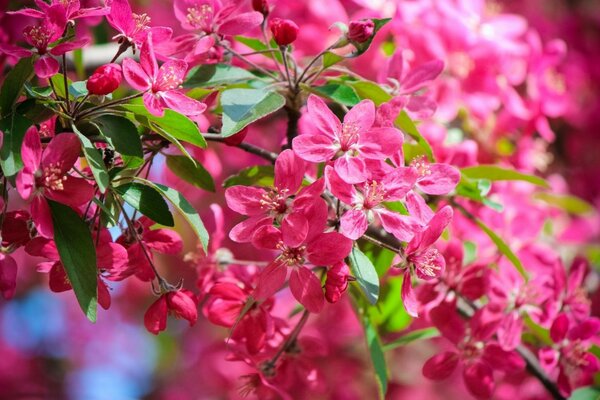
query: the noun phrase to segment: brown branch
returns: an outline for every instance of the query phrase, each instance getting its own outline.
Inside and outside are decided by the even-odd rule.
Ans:
[[[278,154],[254,145],[247,143],[243,142],[235,146],[249,153],[254,154],[272,163],[274,163],[278,156]],[[213,134],[207,133],[202,136],[208,141],[224,143],[226,138],[219,134]]]

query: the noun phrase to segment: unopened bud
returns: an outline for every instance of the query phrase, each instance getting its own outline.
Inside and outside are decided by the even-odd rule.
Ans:
[[[285,46],[295,41],[296,40],[299,29],[298,25],[292,21],[287,19],[274,18],[270,22],[269,26],[274,38],[275,42],[280,46]]]
[[[372,20],[361,20],[359,21],[351,21],[349,25],[349,29],[347,35],[347,37],[350,41],[358,43],[363,43],[369,40],[373,36],[375,26]]]
[[[121,66],[113,63],[114,64],[108,64],[98,67],[88,80],[86,86],[90,94],[95,95],[106,95],[111,93],[118,88],[122,80],[122,73]]]
[[[256,11],[262,13],[266,17],[269,13],[269,5],[267,0],[252,0],[252,8]]]

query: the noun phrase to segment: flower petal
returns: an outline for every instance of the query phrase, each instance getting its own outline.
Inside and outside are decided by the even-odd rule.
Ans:
[[[292,270],[289,280],[289,286],[291,291],[294,296],[309,312],[316,313],[320,312],[324,305],[324,296],[320,281],[312,271],[305,267],[299,267]]]
[[[426,361],[422,369],[422,374],[427,378],[433,380],[442,380],[448,378],[456,368],[459,360],[458,353],[447,351],[436,355]]]
[[[358,240],[366,231],[368,227],[368,221],[365,212],[362,210],[353,210],[355,209],[346,211],[340,220],[340,231],[343,235],[352,240]]]
[[[333,139],[338,136],[342,128],[342,124],[332,111],[328,108],[326,104],[322,99],[315,95],[310,95],[307,101],[307,110],[311,121],[317,128],[319,132],[331,139]]]
[[[287,195],[291,195],[297,192],[301,185],[306,169],[306,163],[291,150],[287,149],[279,155],[275,163],[275,169],[274,176],[275,174],[274,186],[280,190],[287,190]]]
[[[331,160],[335,155],[336,151],[332,139],[324,135],[316,134],[318,135],[307,134],[296,136],[293,140],[293,150],[299,157],[307,161],[317,163]]]

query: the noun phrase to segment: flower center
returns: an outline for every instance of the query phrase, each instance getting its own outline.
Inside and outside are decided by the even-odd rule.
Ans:
[[[578,369],[587,365],[588,362],[586,356],[587,352],[586,348],[580,340],[569,341],[562,350],[563,357],[565,362],[571,367],[575,369]]]
[[[428,176],[431,175],[431,171],[429,163],[427,161],[424,156],[420,156],[416,157],[412,160],[410,165],[414,168],[415,168],[420,178],[423,178]]]
[[[187,8],[187,13],[186,18],[189,24],[195,28],[203,30],[207,33],[211,33],[211,28],[210,23],[212,22],[214,10],[209,4],[204,4],[199,7],[197,6]]]
[[[137,14],[133,13],[132,15],[135,23],[135,27],[132,33],[132,37],[139,33],[149,29],[149,25],[151,21],[151,18],[145,13],[141,14]]]
[[[63,182],[67,180],[67,176],[62,174],[61,170],[58,166],[58,164],[50,163],[48,166],[44,167],[41,179],[42,179],[41,185],[49,189],[61,191],[64,190],[64,186]]]
[[[371,209],[375,207],[384,201],[387,192],[384,187],[383,184],[376,181],[371,181],[370,183],[366,182],[363,187],[364,201],[363,207],[366,209]]]
[[[461,358],[464,360],[472,360],[480,358],[483,351],[484,346],[484,342],[474,342],[469,339],[462,343],[461,350]]]
[[[277,249],[283,251],[279,257],[281,261],[290,267],[295,266],[300,266],[304,264],[304,255],[307,247],[303,245],[299,247],[295,248],[291,248],[287,246],[281,240],[277,245]]]
[[[339,144],[342,151],[346,152],[352,149],[358,142],[360,136],[359,131],[359,126],[354,123],[344,123],[342,126],[342,130],[339,139]]]
[[[154,92],[163,91],[167,91],[177,89],[183,82],[182,77],[178,74],[173,66],[169,66],[155,83],[153,90]]]
[[[287,204],[286,202],[288,189],[284,189],[278,190],[277,188],[273,188],[273,189],[263,194],[261,197],[260,203],[262,207],[277,214],[284,214],[287,209]]]
[[[23,34],[26,40],[29,44],[37,49],[39,54],[41,55],[45,54],[48,44],[52,36],[52,31],[48,27],[44,26],[30,26],[24,30]]]
[[[434,248],[429,248],[426,250],[418,254],[413,256],[409,256],[409,261],[413,262],[415,266],[423,276],[434,278],[440,274],[442,268],[438,261],[440,254],[438,250]]]

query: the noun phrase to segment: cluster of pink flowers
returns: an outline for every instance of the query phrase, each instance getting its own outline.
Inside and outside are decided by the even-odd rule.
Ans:
[[[389,2],[332,1],[326,6],[315,0],[302,5],[291,1],[177,0],[142,13],[127,0],[109,0],[98,8],[86,2],[54,0],[0,14],[0,18],[23,27],[0,37],[0,62],[12,65],[0,91],[0,292],[5,300],[26,295],[33,270],[45,274],[51,292],[70,292],[89,319],[96,320],[95,304],[110,312],[130,314],[129,304],[145,311],[131,314],[154,336],[166,330],[169,315],[200,326],[201,337],[172,329],[189,357],[169,388],[158,388],[169,398],[232,396],[242,379],[240,394],[266,398],[373,398],[375,389],[391,398],[437,396],[435,388],[444,387],[480,399],[509,398],[526,386],[529,398],[564,398],[597,380],[600,323],[595,306],[598,224],[599,186],[582,179],[571,182],[558,149],[580,154],[582,148],[568,142],[569,124],[581,129],[597,126],[597,118],[573,107],[589,79],[564,41],[544,34],[544,25],[515,5],[515,14],[484,0]],[[113,42],[115,54],[89,69],[79,61],[91,45],[93,25]],[[411,392],[398,372],[415,373],[405,365],[416,365],[428,381],[451,380],[447,387],[422,384],[424,392]],[[196,370],[212,382],[199,389]],[[352,351],[365,335],[368,351]],[[206,322],[225,329],[209,332]],[[206,357],[214,368],[197,364]]]

